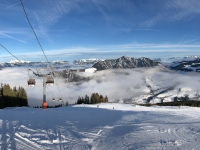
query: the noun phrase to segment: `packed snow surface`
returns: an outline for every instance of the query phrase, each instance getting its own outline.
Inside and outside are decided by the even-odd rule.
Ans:
[[[160,107],[156,106],[152,107],[146,107],[128,104],[106,103],[108,104],[84,105],[77,105],[58,108],[53,108],[44,110],[39,108],[7,108],[0,111],[0,149],[4,150],[9,149],[13,150],[17,149],[30,150],[51,150],[85,150],[123,150],[152,149],[150,150],[165,149],[167,150],[172,149],[193,149],[197,150],[200,149],[199,142],[200,144],[200,108],[188,107]]]

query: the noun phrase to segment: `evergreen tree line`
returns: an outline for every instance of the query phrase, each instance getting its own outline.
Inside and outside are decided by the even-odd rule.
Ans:
[[[97,94],[99,93],[93,93],[89,99],[89,97],[86,93],[85,98],[83,96],[82,98],[79,96],[76,104],[90,104],[103,103],[107,103],[108,101],[108,97],[107,96],[103,97],[104,96]]]
[[[162,103],[150,104],[140,104],[143,106],[151,106],[155,105],[162,106],[187,106],[196,107],[200,107],[200,101],[191,100],[189,101],[181,101],[167,102]]]
[[[193,100],[189,101],[181,101],[169,102],[161,103],[157,103],[157,105],[162,106],[187,106],[196,107],[200,107],[200,101],[196,101]]]
[[[9,84],[2,84],[1,82],[0,89],[0,109],[2,109],[6,107],[13,107],[20,106],[18,107],[24,106],[28,106],[27,94],[24,88],[22,87],[20,87],[16,88],[16,86],[12,88],[11,88]]]

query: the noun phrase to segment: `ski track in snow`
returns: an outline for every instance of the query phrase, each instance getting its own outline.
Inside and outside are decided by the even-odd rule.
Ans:
[[[47,110],[32,108],[24,108],[6,109],[0,110],[0,149],[21,150],[67,150],[107,150],[120,150],[125,149],[129,150],[158,149],[178,149],[200,149],[200,116],[199,118],[200,108],[184,107],[145,107],[126,104],[118,104],[110,103],[108,104],[98,104],[99,108],[95,105],[80,105],[48,109]]]

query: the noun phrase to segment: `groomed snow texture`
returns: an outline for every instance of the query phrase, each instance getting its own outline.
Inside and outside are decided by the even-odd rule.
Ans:
[[[171,150],[192,149],[196,150],[200,149],[200,108],[188,107],[160,107],[156,106],[152,107],[146,107],[128,104],[119,104],[110,103],[106,104],[86,105],[69,106],[58,108],[53,108],[44,110],[37,108],[7,108],[0,111],[0,149],[4,150],[8,149],[15,150],[73,150],[145,150],[143,149],[156,150],[160,149]]]

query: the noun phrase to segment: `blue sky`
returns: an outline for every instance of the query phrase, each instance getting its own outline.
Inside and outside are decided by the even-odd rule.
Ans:
[[[123,55],[134,57],[148,57],[153,58],[192,55],[200,55],[200,0],[141,0],[55,0],[24,0],[23,2],[31,23],[35,30],[38,36],[42,46],[49,60],[65,60],[72,61],[76,59],[89,58],[117,58]],[[45,61],[45,58],[24,15],[22,7],[19,0],[0,0],[0,43],[22,60],[37,61]],[[0,62],[9,61],[14,59],[10,54],[0,47]]]

